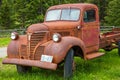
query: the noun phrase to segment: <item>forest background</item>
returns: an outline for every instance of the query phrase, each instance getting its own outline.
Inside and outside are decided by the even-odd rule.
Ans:
[[[5,29],[22,28],[26,28],[30,25],[36,23],[43,22],[46,10],[51,6],[60,4],[75,3],[91,3],[97,5],[99,8],[100,21],[101,21],[100,25],[103,26],[120,26],[120,1],[118,0],[0,0],[0,30]]]

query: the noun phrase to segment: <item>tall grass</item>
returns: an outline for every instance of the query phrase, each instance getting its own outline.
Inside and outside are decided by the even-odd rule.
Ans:
[[[79,58],[75,58],[76,64],[76,69],[73,76],[73,80],[120,80],[120,58],[117,53],[117,49],[115,49],[110,52],[104,52],[107,53],[103,56],[102,57],[87,61],[85,61]],[[19,74],[17,73],[15,65],[4,65],[1,63],[2,59],[0,59],[0,80],[63,80],[63,68],[62,66],[55,71],[42,69],[38,68],[36,68],[34,67],[32,71],[26,74]]]
[[[10,41],[10,38],[0,38],[0,47],[2,47],[7,46]]]

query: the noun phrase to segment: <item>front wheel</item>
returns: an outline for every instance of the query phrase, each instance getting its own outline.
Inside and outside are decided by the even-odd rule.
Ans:
[[[73,72],[73,68],[74,64],[73,66],[74,60],[73,62],[74,58],[74,50],[71,48],[68,52],[65,58],[64,67],[64,78],[67,79],[72,77]]]
[[[16,65],[17,71],[19,73],[25,73],[32,70],[32,67],[19,65]]]

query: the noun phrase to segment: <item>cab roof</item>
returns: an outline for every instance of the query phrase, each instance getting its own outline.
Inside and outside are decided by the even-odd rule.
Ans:
[[[76,4],[68,4],[56,5],[49,8],[48,10],[55,9],[70,8],[77,8],[81,9],[88,8],[96,8],[97,10],[97,6],[93,4],[85,3],[78,3]]]

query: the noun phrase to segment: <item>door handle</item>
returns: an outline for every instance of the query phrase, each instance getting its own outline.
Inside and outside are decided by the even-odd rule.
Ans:
[[[79,26],[75,27],[79,30],[81,29],[81,26]]]

